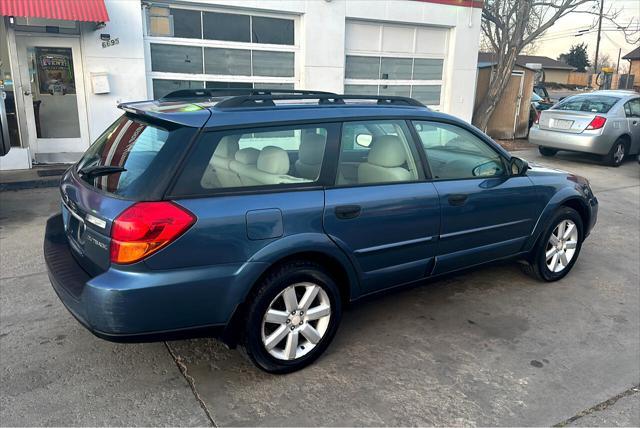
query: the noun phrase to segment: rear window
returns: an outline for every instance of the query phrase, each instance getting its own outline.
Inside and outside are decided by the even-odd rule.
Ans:
[[[329,134],[336,126],[332,124],[320,125],[296,125],[287,127],[250,129],[220,133],[216,132],[204,133],[196,144],[175,184],[172,194],[183,196],[208,193],[231,188],[247,188],[261,186],[277,187],[306,186],[318,182],[325,156],[325,147]]]
[[[557,110],[575,111],[597,113],[607,113],[619,100],[619,98],[608,96],[576,96],[563,101],[552,109]]]
[[[146,199],[152,197],[159,185],[167,180],[175,163],[175,156],[188,142],[181,130],[174,130],[124,115],[113,123],[96,141],[88,150],[77,165],[76,171],[81,180],[105,192],[130,199]],[[98,169],[102,172],[95,173]]]

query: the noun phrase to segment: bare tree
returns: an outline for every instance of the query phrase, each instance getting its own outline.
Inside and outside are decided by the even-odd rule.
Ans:
[[[485,131],[489,121],[507,85],[519,54],[538,37],[551,27],[558,19],[574,11],[581,5],[598,1],[596,0],[485,0],[483,11],[482,33],[488,42],[494,54],[495,65],[489,81],[489,87],[486,95],[474,112],[474,124]]]
[[[487,46],[494,54],[495,65],[490,78],[487,94],[474,112],[474,124],[485,131],[489,121],[507,85],[519,54],[528,51],[528,47],[532,44],[561,18],[570,13],[583,13],[599,15],[601,0],[485,0],[483,8],[482,35],[483,46]],[[612,0],[602,18],[616,26],[616,30],[623,32],[627,41],[633,44],[640,43],[640,18],[633,18],[627,23],[620,23],[621,9],[616,9]]]

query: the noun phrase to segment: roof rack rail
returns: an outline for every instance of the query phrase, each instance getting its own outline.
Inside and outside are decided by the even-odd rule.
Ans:
[[[278,95],[269,94],[245,95],[235,96],[227,98],[215,104],[214,108],[264,107],[275,106],[274,101],[313,100],[318,100],[318,104],[326,105],[341,104],[346,104],[345,101],[354,100],[364,100],[375,101],[379,105],[398,105],[420,107],[427,107],[413,98],[398,96],[360,95],[341,95],[329,93],[314,92],[304,94]]]
[[[289,89],[267,88],[254,89],[250,88],[224,88],[216,89],[204,88],[202,89],[185,89],[174,91],[159,99],[164,101],[171,100],[195,98],[201,98],[205,97],[209,98],[231,96],[248,96],[271,95],[277,94],[298,95],[338,95],[334,93],[324,91],[302,90]]]

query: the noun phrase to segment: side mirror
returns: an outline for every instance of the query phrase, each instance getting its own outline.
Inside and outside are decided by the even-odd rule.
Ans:
[[[527,170],[530,168],[527,161],[516,157],[512,157],[509,163],[510,171],[512,176],[520,176],[525,175]]]
[[[358,134],[356,137],[356,143],[361,146],[364,147],[369,147],[371,143],[373,138],[372,135],[368,134]]]

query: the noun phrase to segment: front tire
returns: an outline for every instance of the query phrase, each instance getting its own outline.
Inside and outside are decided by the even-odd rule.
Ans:
[[[546,147],[540,146],[538,148],[540,154],[547,157],[551,157],[556,155],[558,151],[558,150]]]
[[[625,158],[627,153],[626,142],[621,138],[616,140],[608,154],[605,157],[605,163],[610,166],[615,167],[619,167],[623,162]]]
[[[539,239],[531,254],[531,259],[525,267],[525,272],[540,280],[548,282],[560,280],[569,273],[578,258],[584,237],[583,232],[583,223],[581,217],[574,209],[567,207],[561,207],[550,220],[546,229]]]
[[[302,369],[310,364],[324,352],[335,335],[341,319],[341,299],[338,287],[328,273],[317,263],[306,261],[297,261],[287,263],[279,267],[264,279],[253,296],[248,306],[242,345],[249,359],[258,367],[270,373],[287,373]]]

